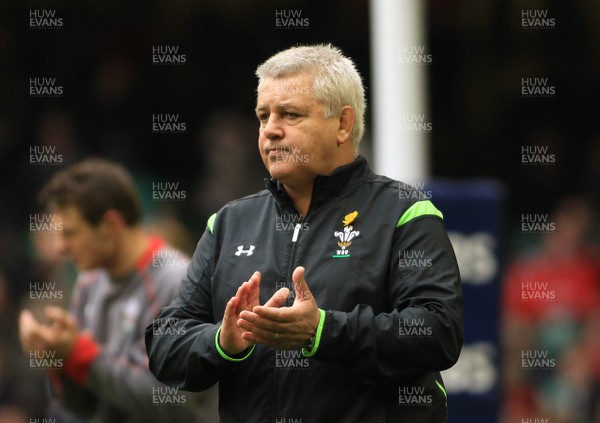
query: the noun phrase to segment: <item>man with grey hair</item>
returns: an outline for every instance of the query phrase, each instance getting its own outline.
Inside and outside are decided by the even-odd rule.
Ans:
[[[152,336],[152,328],[147,329],[146,342],[152,373],[164,383],[188,390],[203,390],[219,381],[221,422],[442,422],[447,420],[446,393],[439,372],[455,364],[463,342],[461,289],[457,262],[443,225],[442,214],[425,196],[393,180],[372,173],[365,159],[358,154],[358,145],[364,131],[364,88],[352,61],[331,45],[297,46],[278,53],[259,66],[256,114],[259,121],[258,149],[271,178],[266,180],[266,190],[230,203],[211,216],[184,279],[177,299],[160,314],[171,327],[185,329],[185,336],[167,339]]]

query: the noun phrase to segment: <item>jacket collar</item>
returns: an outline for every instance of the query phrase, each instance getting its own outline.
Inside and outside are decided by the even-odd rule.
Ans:
[[[342,192],[359,184],[371,171],[365,158],[359,155],[356,159],[349,163],[336,168],[331,175],[315,175],[313,183],[313,188],[310,209],[314,209],[318,208]],[[279,181],[273,178],[265,178],[265,187],[271,192],[278,202],[291,206],[291,200],[285,191],[284,187]]]

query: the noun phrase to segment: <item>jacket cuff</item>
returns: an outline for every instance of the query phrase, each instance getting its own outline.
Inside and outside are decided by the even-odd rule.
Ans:
[[[319,308],[320,316],[318,325],[316,330],[314,343],[312,348],[310,351],[302,347],[302,354],[306,357],[310,357],[314,356],[317,352],[320,342],[325,321],[326,315],[325,311]]]
[[[70,377],[77,383],[81,385],[85,382],[91,366],[93,362],[100,353],[100,346],[89,336],[80,335],[77,339],[72,349],[66,359],[64,367],[64,374]]]
[[[233,357],[228,356],[222,349],[219,343],[219,337],[221,330],[221,326],[219,326],[215,336],[215,345],[218,352],[220,356],[226,360],[234,362],[240,362],[246,359],[251,355],[255,348],[255,343],[250,347],[241,353]]]

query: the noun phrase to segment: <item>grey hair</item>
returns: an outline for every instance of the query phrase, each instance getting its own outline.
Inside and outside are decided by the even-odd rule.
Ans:
[[[330,118],[338,115],[344,106],[350,105],[355,112],[355,120],[351,135],[354,146],[357,150],[363,135],[365,126],[364,117],[366,106],[365,95],[361,77],[352,60],[344,55],[341,50],[329,44],[318,44],[320,45],[298,46],[280,51],[258,66],[256,74],[259,80],[257,90],[259,92],[263,83],[267,78],[283,78],[295,75],[301,72],[313,73],[312,93],[314,97],[323,103],[325,110],[325,117]]]

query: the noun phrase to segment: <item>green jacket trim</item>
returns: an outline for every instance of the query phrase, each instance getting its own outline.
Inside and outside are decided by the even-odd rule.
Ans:
[[[439,217],[443,220],[443,214],[428,200],[423,200],[416,202],[404,212],[398,221],[396,227],[397,228],[407,223],[415,218],[426,215],[434,215]]]
[[[435,382],[440,390],[441,390],[444,395],[447,401],[447,395],[446,391],[444,387],[439,381],[435,380]]]
[[[315,336],[315,341],[311,352],[304,348],[302,348],[302,355],[306,357],[310,357],[314,356],[317,352],[319,346],[325,320],[326,316],[325,310],[319,309],[320,317]]]
[[[216,213],[213,213],[209,218],[207,222],[207,226],[211,233],[214,234],[214,225],[216,218]]]
[[[234,362],[240,362],[246,359],[251,355],[255,348],[255,345],[252,345],[247,354],[240,358],[234,358],[229,356],[224,352],[219,344],[219,337],[221,329],[220,325],[215,336],[215,342],[216,348],[221,357],[225,359],[226,360]]]

